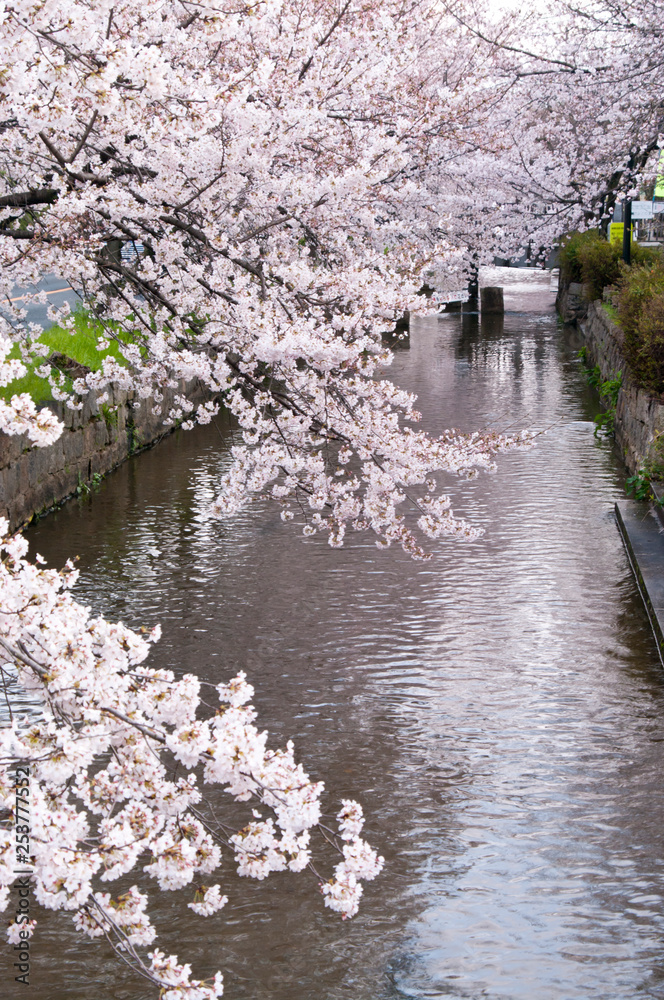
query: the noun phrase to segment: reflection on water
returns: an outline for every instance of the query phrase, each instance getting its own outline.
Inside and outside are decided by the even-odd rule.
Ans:
[[[341,796],[360,797],[369,813],[368,835],[389,861],[385,875],[368,887],[362,912],[346,925],[324,910],[314,881],[278,876],[259,885],[224,876],[231,904],[215,918],[174,921],[183,904],[179,894],[160,899],[158,917],[167,947],[193,958],[197,974],[225,968],[228,997],[250,1000],[386,1000],[401,997],[521,1000],[623,1000],[664,996],[664,964],[661,956],[664,805],[660,794],[664,734],[662,672],[612,517],[620,476],[608,447],[592,437],[592,404],[575,358],[574,335],[558,329],[553,313],[507,313],[504,322],[457,314],[417,322],[407,350],[399,351],[389,376],[418,394],[428,428],[526,425],[547,430],[535,449],[504,456],[499,473],[457,487],[457,512],[486,527],[486,535],[471,544],[442,543],[428,564],[411,563],[400,551],[378,552],[369,541],[355,538],[339,553],[318,538],[300,539],[261,501],[231,524],[210,523],[205,510],[227,458],[229,429],[211,427],[174,437],[110,475],[96,495],[76,500],[29,531],[30,541],[53,564],[78,551],[82,569],[79,599],[131,624],[163,622],[160,663],[217,681],[243,666],[255,684],[261,720],[279,740],[291,735],[313,774],[325,778],[332,810]],[[144,1000],[153,994],[94,943],[78,943],[62,915],[47,916],[33,958],[35,995],[53,1000]]]

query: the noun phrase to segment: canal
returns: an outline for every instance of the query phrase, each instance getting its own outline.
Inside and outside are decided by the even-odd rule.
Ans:
[[[456,511],[487,530],[473,543],[442,542],[429,563],[413,563],[399,550],[380,551],[357,535],[339,552],[317,536],[304,539],[280,521],[279,511],[260,501],[231,523],[212,522],[205,511],[228,459],[230,431],[224,424],[178,434],[121,467],[94,492],[69,503],[28,530],[29,542],[53,566],[80,555],[79,601],[133,626],[161,622],[165,633],[152,662],[217,682],[244,668],[255,686],[259,720],[280,742],[291,736],[310,773],[325,780],[330,812],[342,797],[360,798],[368,816],[367,837],[387,859],[386,871],[367,888],[359,916],[344,923],[324,908],[314,878],[274,876],[262,884],[238,879],[228,861],[220,877],[231,903],[213,918],[186,917],[189,893],[166,894],[154,906],[163,948],[187,958],[201,976],[223,968],[230,1000],[378,1000],[450,998],[504,1000],[628,1000],[663,997],[664,802],[661,793],[664,746],[664,675],[615,525],[612,505],[622,493],[621,470],[608,444],[593,438],[594,402],[577,361],[578,334],[558,327],[547,285],[541,280],[536,293],[514,286],[504,321],[452,314],[414,322],[410,347],[399,347],[389,377],[417,394],[427,428],[529,427],[544,431],[535,448],[502,456],[498,474],[452,486]],[[32,994],[46,1000],[149,1000],[155,993],[95,942],[78,942],[67,914],[46,914],[32,950]]]

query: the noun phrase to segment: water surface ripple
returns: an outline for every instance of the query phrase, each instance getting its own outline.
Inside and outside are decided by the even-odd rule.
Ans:
[[[81,557],[79,600],[132,625],[162,622],[165,632],[155,662],[217,681],[244,667],[256,686],[261,721],[279,740],[291,736],[312,773],[326,780],[331,810],[342,796],[360,797],[369,813],[368,836],[388,859],[387,871],[367,889],[361,915],[345,925],[324,909],[314,883],[283,875],[257,885],[224,873],[231,904],[213,919],[173,920],[183,903],[177,895],[159,900],[156,919],[167,947],[191,958],[201,975],[223,967],[231,1000],[388,1000],[403,997],[511,1000],[615,1000],[664,997],[662,801],[663,675],[615,525],[611,506],[620,494],[620,473],[609,447],[593,438],[593,404],[574,354],[578,345],[549,312],[508,312],[503,323],[453,315],[416,323],[409,349],[398,349],[390,377],[419,395],[426,427],[548,427],[535,449],[504,456],[498,474],[452,487],[458,512],[487,528],[478,542],[440,544],[429,564],[413,563],[398,550],[381,553],[365,538],[334,552],[319,537],[303,540],[282,524],[277,511],[259,502],[232,524],[210,522],[205,509],[228,458],[229,433],[208,428],[176,436],[113,473],[95,495],[71,503],[29,530],[30,543],[54,565],[76,551]],[[120,1000],[147,1000],[153,993],[94,943],[78,943],[63,915],[47,916],[33,958],[35,994],[53,1000],[82,1000],[92,995]]]

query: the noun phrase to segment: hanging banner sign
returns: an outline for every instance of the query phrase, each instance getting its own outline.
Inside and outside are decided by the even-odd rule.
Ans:
[[[469,301],[469,293],[467,289],[462,290],[446,291],[442,292],[436,290],[431,296],[431,300],[433,303],[441,305],[453,302],[465,302]]]

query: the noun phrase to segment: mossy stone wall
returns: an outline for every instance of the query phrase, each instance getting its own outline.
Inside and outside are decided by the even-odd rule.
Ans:
[[[64,404],[54,402],[47,404],[66,425],[61,437],[50,447],[36,448],[26,436],[9,436],[0,432],[0,514],[8,518],[12,530],[20,528],[34,516],[51,508],[73,494],[96,475],[104,475],[137,451],[155,443],[172,429],[165,426],[163,421],[172,406],[175,393],[188,396],[195,403],[211,397],[192,383],[181,383],[177,390],[165,390],[160,406],[156,408],[152,399],[138,399],[135,394],[113,387],[109,391],[109,399],[101,409],[98,405],[95,391],[89,393],[81,411],[68,410]]]

